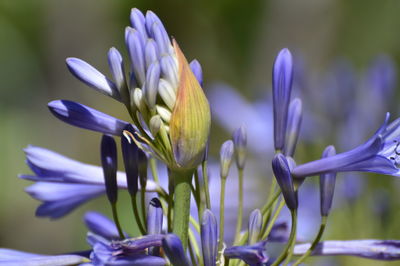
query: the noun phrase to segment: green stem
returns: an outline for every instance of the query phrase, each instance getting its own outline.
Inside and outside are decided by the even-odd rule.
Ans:
[[[140,191],[141,199],[141,203],[142,215],[143,221],[146,221],[146,216],[147,218],[146,211],[146,206],[145,193],[145,189],[143,189]],[[147,227],[146,223],[143,224],[144,228],[148,228]]]
[[[126,238],[125,237],[120,224],[117,212],[116,203],[111,203],[112,212],[113,218],[117,228],[119,235],[120,238],[122,239]]]
[[[238,215],[236,227],[235,238],[234,243],[236,243],[240,237],[240,233],[242,228],[242,224],[243,208],[243,168],[239,168],[238,171],[238,180],[239,184],[238,203],[239,203],[238,210]]]
[[[295,266],[296,266],[303,262],[308,256],[310,256],[320,241],[324,232],[326,226],[327,220],[327,216],[323,216],[321,220],[319,231],[316,237],[312,243],[311,247],[292,265]]]
[[[131,202],[134,215],[137,225],[142,235],[145,235],[146,233],[146,231],[141,220],[137,206],[136,193],[135,195],[131,195]]]
[[[202,164],[202,172],[203,176],[204,190],[206,202],[206,208],[211,210],[210,195],[209,190],[208,177],[207,166],[207,162],[205,159]]]
[[[175,187],[174,190],[174,201],[173,226],[172,230],[181,240],[185,251],[188,244],[188,231],[189,227],[190,207],[191,185],[191,181],[194,170],[171,170],[170,173],[173,179]]]
[[[155,158],[154,157],[150,157],[149,161],[150,167],[151,172],[154,180],[157,184],[159,184],[159,180],[157,168],[157,163]]]
[[[271,220],[269,221],[268,226],[261,239],[266,239],[271,231],[275,222],[277,219],[282,209],[285,205],[285,201],[283,200],[282,200],[279,205],[273,216]]]
[[[220,212],[219,231],[218,249],[218,253],[220,256],[223,248],[224,234],[224,208],[225,192],[226,178],[221,178],[221,184],[220,203]]]
[[[290,254],[292,253],[292,252],[288,250],[292,250],[294,245],[296,241],[296,237],[297,219],[297,210],[291,210],[292,222],[291,232],[289,238],[288,242],[286,246],[281,254],[277,259],[272,265],[272,266],[276,266],[281,264],[283,260],[287,257],[289,260],[291,256]],[[288,253],[289,251],[289,255],[288,257]],[[287,260],[286,263],[288,262]]]

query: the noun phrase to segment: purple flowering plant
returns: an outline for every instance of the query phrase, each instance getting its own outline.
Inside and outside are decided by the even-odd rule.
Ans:
[[[245,265],[298,265],[311,256],[349,255],[378,260],[400,260],[400,240],[373,240],[321,241],[331,209],[337,173],[355,171],[400,176],[400,118],[390,123],[388,113],[383,124],[367,142],[345,152],[337,152],[333,146],[327,146],[319,160],[298,164],[293,160],[301,127],[303,111],[301,98],[291,98],[294,62],[289,49],[282,49],[274,61],[272,76],[272,106],[275,155],[270,160],[274,176],[264,205],[253,211],[248,219],[243,215],[244,193],[243,189],[247,155],[247,134],[244,125],[234,131],[231,139],[223,143],[220,150],[220,187],[219,216],[213,214],[208,175],[208,150],[211,115],[208,101],[203,91],[202,68],[197,60],[188,62],[176,40],[171,39],[160,19],[151,10],[144,14],[139,9],[132,9],[130,16],[131,25],[125,29],[125,40],[130,62],[129,68],[119,52],[114,46],[107,54],[111,77],[107,77],[85,61],[77,58],[67,58],[67,67],[76,78],[101,93],[118,101],[127,108],[132,121],[123,121],[76,102],[61,100],[51,101],[47,106],[57,118],[71,125],[103,134],[100,146],[101,166],[85,164],[40,147],[28,146],[25,150],[27,163],[33,173],[19,177],[35,182],[25,190],[33,197],[42,202],[35,214],[40,217],[61,218],[93,198],[106,195],[112,211],[112,220],[97,212],[85,213],[84,221],[89,230],[87,241],[90,247],[87,251],[72,252],[60,255],[40,255],[2,248],[0,252],[0,265]],[[314,240],[305,244],[296,237],[299,204],[298,193],[305,179],[317,175],[320,181],[320,228]],[[233,243],[227,243],[225,234],[225,196],[226,182],[234,163],[238,171],[238,198],[236,228]],[[132,210],[140,235],[131,237],[120,224],[117,206],[120,189],[126,189],[130,195]],[[164,164],[168,169],[168,187],[161,184],[156,162]],[[277,218],[285,205],[291,212],[291,226],[277,222]],[[270,253],[266,246],[274,242],[285,243],[278,253]],[[124,171],[118,171],[118,147],[122,152]],[[146,202],[146,193],[155,193],[156,197]],[[191,213],[191,197],[197,211],[197,216]]]

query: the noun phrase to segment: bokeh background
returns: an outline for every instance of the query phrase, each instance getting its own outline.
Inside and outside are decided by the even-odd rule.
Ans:
[[[257,0],[216,0],[195,1],[173,0],[141,0],[137,1],[75,0],[64,1],[54,0],[0,0],[0,223],[0,246],[41,253],[57,253],[87,249],[82,216],[86,210],[95,209],[110,214],[110,209],[104,197],[94,200],[65,217],[55,221],[34,217],[38,202],[30,198],[24,191],[29,182],[18,179],[17,174],[29,173],[29,169],[25,166],[23,148],[30,144],[45,147],[88,163],[99,164],[99,134],[79,129],[62,123],[49,113],[46,104],[55,99],[74,100],[125,120],[129,119],[123,107],[116,102],[95,92],[79,82],[69,73],[65,65],[65,58],[72,56],[82,58],[108,74],[106,54],[111,45],[124,51],[124,27],[129,24],[130,7],[155,11],[163,21],[169,33],[177,39],[188,58],[197,58],[203,66],[206,93],[213,96],[212,104],[222,106],[227,103],[223,97],[218,104],[214,93],[225,84],[233,88],[248,102],[264,102],[267,107],[271,85],[271,71],[274,58],[281,48],[288,47],[295,55],[299,68],[295,94],[304,98],[304,109],[309,118],[305,118],[296,160],[302,163],[319,157],[325,145],[334,144],[342,151],[366,140],[382,122],[385,109],[392,111],[394,117],[399,116],[397,74],[400,61],[400,0],[302,0],[298,1],[282,0],[277,1]],[[341,193],[334,199],[337,207],[333,210],[325,239],[389,238],[400,239],[400,192],[400,179],[370,174],[361,176],[339,175]],[[385,101],[364,97],[369,86],[367,73],[372,61],[381,55],[392,64],[393,78],[390,95]],[[273,148],[255,151],[256,162],[264,162],[255,168],[262,171],[246,177],[246,183],[254,184],[250,190],[259,194],[259,201],[265,200],[268,187],[267,177]],[[212,152],[216,158],[220,144],[231,135],[220,119],[215,119],[211,136]],[[391,264],[351,258],[323,259],[329,265],[384,265]],[[318,218],[318,193],[300,203],[311,208],[308,212]],[[269,123],[272,109],[255,109],[258,116]],[[124,224],[128,226],[132,218],[128,208],[122,204],[121,209]],[[351,133],[342,120],[348,121],[353,109],[361,105],[364,109],[353,112],[361,115],[350,121]],[[258,136],[258,143],[269,146],[272,130]],[[306,182],[311,189],[318,185],[316,177]],[[317,228],[313,227],[308,237],[313,237]],[[342,144],[354,137],[350,146]],[[128,193],[120,193],[123,201]]]

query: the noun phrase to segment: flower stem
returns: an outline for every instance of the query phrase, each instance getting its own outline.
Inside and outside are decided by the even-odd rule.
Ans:
[[[265,232],[264,233],[261,239],[263,239],[267,238],[272,229],[274,224],[278,217],[281,211],[285,204],[285,202],[286,201],[282,200],[279,205],[273,216],[269,222]]]
[[[205,159],[202,164],[202,170],[204,186],[204,190],[206,202],[206,207],[207,209],[211,209],[210,196],[209,192],[208,177],[207,162]]]
[[[141,220],[139,212],[137,206],[138,208],[137,204],[136,193],[135,195],[131,195],[131,202],[134,215],[137,225],[142,235],[145,235],[146,233],[146,231]]]
[[[191,185],[191,181],[193,173],[193,170],[172,170],[171,168],[170,173],[175,186],[174,189],[174,199],[173,226],[172,230],[181,240],[183,246],[185,250],[188,244],[188,231],[189,225],[190,207]]]
[[[221,253],[223,248],[224,234],[224,207],[226,180],[225,178],[221,178],[221,184],[220,203],[220,212],[219,231],[218,249],[218,253],[221,257],[222,255]]]
[[[324,232],[326,225],[327,220],[327,216],[323,216],[321,220],[319,231],[316,237],[312,243],[311,247],[292,265],[295,266],[296,266],[303,262],[307,257],[311,255],[311,254],[314,250],[320,241]]]
[[[272,266],[276,266],[281,264],[283,260],[287,257],[289,260],[292,252],[289,250],[292,250],[294,245],[296,241],[297,218],[297,210],[291,210],[292,222],[291,232],[289,238],[289,239],[285,248],[281,254],[277,259],[272,265]],[[288,260],[286,263],[287,264]],[[289,256],[288,254],[289,252]]]
[[[238,197],[238,205],[239,203],[238,210],[238,214],[236,227],[235,238],[234,243],[236,243],[240,237],[240,233],[242,228],[242,224],[243,208],[243,168],[239,168],[238,171],[239,190]]]
[[[116,225],[119,235],[120,238],[122,239],[126,238],[125,237],[120,224],[117,212],[116,203],[111,203],[112,213],[115,225]]]

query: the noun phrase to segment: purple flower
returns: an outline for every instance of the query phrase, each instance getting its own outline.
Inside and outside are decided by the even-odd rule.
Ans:
[[[388,261],[400,259],[400,240],[349,240],[347,241],[325,241],[318,244],[312,255],[317,256],[326,256],[341,255],[356,256],[370,259],[381,260],[388,260]],[[309,249],[310,245],[309,243],[305,244],[300,244],[295,246],[294,251],[294,255],[302,255]]]
[[[0,248],[0,264],[3,265],[13,266],[30,265],[34,266],[47,265],[77,265],[83,263],[89,262],[89,260],[85,257],[77,255],[47,255],[37,254],[25,252],[9,249]]]
[[[183,266],[190,265],[184,251],[181,240],[180,241],[179,237],[173,234],[167,234],[162,240],[162,246],[164,250],[165,253],[172,264],[173,265],[178,265]]]
[[[283,150],[285,143],[286,129],[287,125],[288,113],[288,109],[289,105],[293,79],[293,61],[292,56],[289,50],[286,48],[280,51],[274,63],[272,76],[273,80],[272,84],[273,88],[273,102],[274,124],[274,142],[276,150]]]
[[[365,143],[349,151],[300,165],[291,170],[294,177],[300,178],[331,172],[346,172],[351,171],[372,172],[389,175],[400,176],[400,172],[399,168],[400,162],[400,151],[399,147],[400,127],[400,118],[388,125],[390,115],[387,113],[385,121],[375,134]]]
[[[224,256],[225,256],[232,259],[235,258],[243,260],[245,262],[251,266],[253,266],[264,265],[268,260],[269,259],[265,251],[265,249],[266,241],[262,241],[253,245],[245,246],[235,246],[228,248],[227,247],[224,251]]]
[[[207,209],[203,214],[201,226],[201,238],[203,257],[205,266],[215,266],[216,264],[218,249],[218,224],[216,219],[214,215],[211,211]]]
[[[329,213],[332,205],[332,203],[334,192],[336,177],[336,173],[334,172],[328,172],[330,173],[325,173],[320,175],[320,207],[321,215],[324,216],[328,216]],[[332,146],[328,146],[324,151],[322,157],[323,158],[329,157],[330,156],[334,156],[336,153],[335,148]]]
[[[163,235],[148,235],[141,237],[128,239],[121,241],[115,241],[111,242],[98,236],[88,233],[88,242],[94,248],[90,255],[93,265],[124,265],[128,266],[135,265],[150,265],[148,266],[166,265],[166,261],[163,258],[146,254],[146,249],[153,247],[160,247]]]
[[[77,207],[91,199],[104,194],[105,190],[103,172],[102,167],[82,163],[46,149],[29,145],[25,150],[28,165],[34,173],[33,175],[20,175],[20,178],[37,182],[26,188],[27,193],[34,198],[44,202],[37,208],[36,215],[39,216],[54,218],[59,218],[67,214]],[[127,188],[125,173],[117,172],[117,183],[119,188]],[[149,179],[146,186],[146,191],[156,191],[160,187]]]
[[[108,115],[96,110],[86,106],[82,104],[71,101],[65,100],[56,100],[49,103],[48,107],[52,114],[64,122],[78,127],[90,130],[99,132],[104,134],[108,134],[117,136],[121,136],[123,130],[129,123],[112,117]]]
[[[84,216],[84,221],[86,225],[90,231],[91,232],[104,238],[108,240],[117,240],[120,238],[119,235],[117,228],[114,222],[107,217],[100,213],[92,211],[88,212],[86,212]]]
[[[298,203],[297,196],[294,189],[293,180],[290,171],[287,159],[283,154],[279,153],[274,158],[272,162],[272,166],[275,178],[280,187],[287,206],[292,210],[297,209]]]

